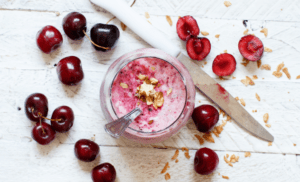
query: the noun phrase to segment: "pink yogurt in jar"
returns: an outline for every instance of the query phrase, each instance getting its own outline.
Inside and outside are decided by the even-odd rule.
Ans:
[[[140,109],[144,112],[132,122],[129,127],[135,130],[146,132],[154,132],[163,130],[176,121],[181,114],[185,106],[187,94],[186,87],[178,70],[169,63],[161,59],[157,58],[146,57],[144,58],[139,58],[132,61],[119,71],[113,82],[111,90],[111,99],[114,110],[118,117],[121,117],[128,113],[136,107],[142,108]],[[150,78],[154,78],[158,80],[159,87],[155,87],[156,92],[163,92],[164,102],[162,106],[156,109],[151,105],[147,105],[147,103],[140,100],[136,95],[137,87],[141,85],[144,82],[138,78],[139,73]],[[121,87],[120,83],[124,83],[128,85],[128,88]],[[171,88],[172,90],[168,96],[167,92]]]

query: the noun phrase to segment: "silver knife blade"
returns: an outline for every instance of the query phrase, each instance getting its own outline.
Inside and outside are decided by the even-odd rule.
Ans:
[[[227,91],[212,78],[207,74],[195,63],[190,58],[186,56],[181,52],[177,57],[189,71],[192,78],[196,87],[209,98],[215,103],[231,117],[237,123],[246,130],[258,137],[267,141],[274,141],[274,137],[262,126],[234,99]]]

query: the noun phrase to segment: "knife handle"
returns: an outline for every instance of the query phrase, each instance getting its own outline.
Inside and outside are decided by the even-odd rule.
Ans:
[[[138,14],[127,4],[122,0],[89,0],[93,3],[105,9],[113,14],[122,22],[134,32],[152,46],[158,49],[162,50],[167,53],[174,57],[177,57],[180,52],[180,48],[175,45],[171,41],[167,39],[165,35],[164,35],[156,29],[144,18],[143,18]]]

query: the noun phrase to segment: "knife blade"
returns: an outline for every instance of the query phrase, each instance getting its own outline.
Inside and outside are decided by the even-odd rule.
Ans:
[[[273,141],[274,137],[251,116],[229,93],[220,85],[212,78],[202,70],[199,66],[186,56],[182,54],[180,48],[170,41],[160,32],[139,15],[123,1],[119,0],[89,0],[93,3],[109,11],[113,14],[128,27],[143,39],[147,42],[154,47],[162,50],[181,61],[186,68],[188,69],[196,87],[209,98],[215,103],[223,110],[234,120],[242,127],[254,135],[268,141]]]

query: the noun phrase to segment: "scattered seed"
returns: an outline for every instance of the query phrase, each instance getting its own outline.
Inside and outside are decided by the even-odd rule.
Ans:
[[[265,124],[266,127],[270,128],[272,126],[269,124]]]
[[[277,67],[277,72],[281,71],[281,70],[284,66],[284,62],[280,63]]]
[[[300,75],[299,74],[296,78],[296,79],[300,79]]]
[[[222,175],[222,178],[226,179],[230,179],[228,178],[230,177]]]
[[[282,72],[273,71],[275,72],[271,73],[276,77],[278,78],[282,77]]]
[[[267,113],[266,112],[263,116],[263,119],[265,123],[267,123],[269,118],[269,114]]]
[[[258,79],[257,75],[253,75],[252,79],[256,80],[257,79]]]
[[[166,19],[170,26],[172,26],[173,22],[172,24],[172,20],[170,16],[166,15]]]
[[[224,4],[227,8],[228,7],[232,5],[231,2],[227,1],[225,1]]]
[[[236,99],[238,102],[239,98],[240,97],[235,97],[235,101]]]
[[[267,70],[271,70],[271,66],[267,64],[265,64],[261,66],[261,69],[264,70],[264,69]]]
[[[264,51],[267,52],[272,52],[272,49],[265,47],[264,46]]]
[[[245,152],[244,156],[246,157],[250,157],[251,155],[251,153],[249,152]]]
[[[224,50],[224,53],[227,53],[227,50]]]
[[[209,35],[209,33],[205,31],[201,31],[201,33],[204,37],[205,36]]]
[[[241,98],[240,101],[243,106],[247,105],[246,104],[243,98]]]
[[[259,32],[264,33],[265,37],[267,37],[268,33],[268,29],[266,28],[264,28]]]
[[[257,100],[260,101],[261,100],[259,95],[256,93],[255,95]]]
[[[220,34],[216,34],[215,37],[218,38],[220,37]]]
[[[289,79],[291,79],[291,76],[289,72],[288,73],[288,68],[284,67],[286,68],[283,68],[282,70],[288,78]]]

